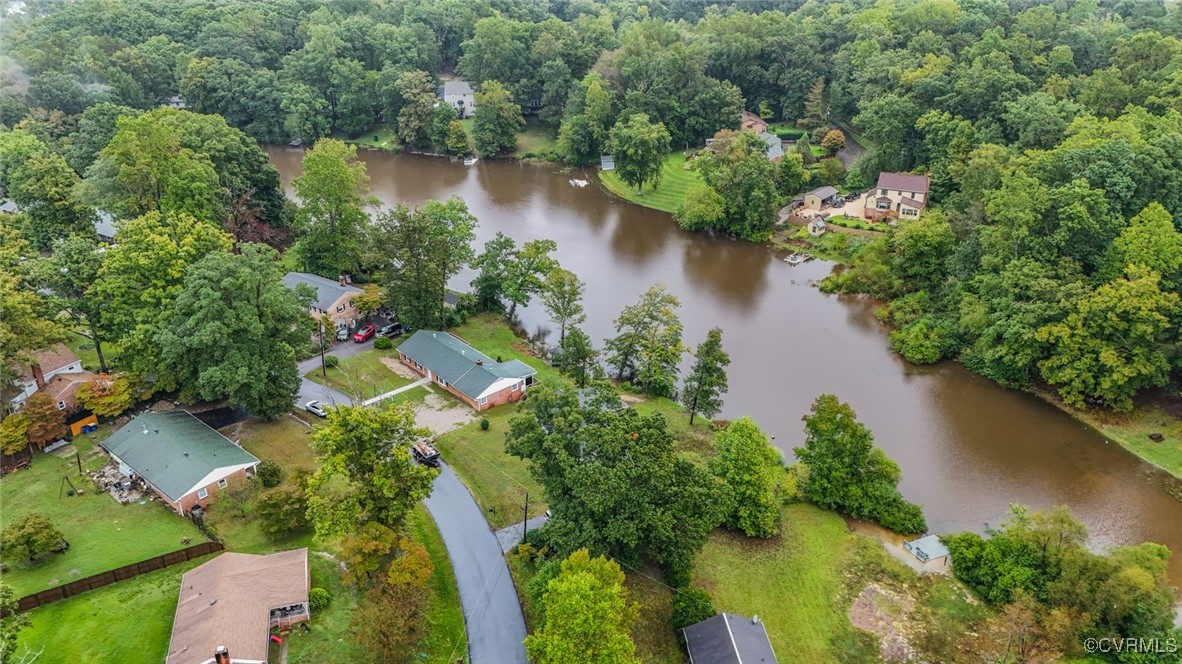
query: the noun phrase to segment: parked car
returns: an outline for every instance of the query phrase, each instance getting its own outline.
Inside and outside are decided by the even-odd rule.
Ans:
[[[349,333],[348,328],[342,327],[337,330],[336,337],[337,341],[345,341],[349,338]]]
[[[393,338],[401,335],[404,333],[404,329],[400,323],[395,322],[384,326],[377,331],[377,336]]]
[[[375,326],[371,324],[367,324],[359,329],[353,336],[354,341],[357,343],[361,343],[369,339],[375,335]]]
[[[327,417],[327,412],[322,406],[320,402],[316,400],[308,401],[304,406],[305,410],[319,417],[323,418]]]

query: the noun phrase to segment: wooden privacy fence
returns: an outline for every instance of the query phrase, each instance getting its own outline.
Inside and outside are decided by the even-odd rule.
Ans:
[[[30,595],[20,598],[18,606],[19,611],[27,611],[42,605],[58,601],[95,589],[207,555],[224,549],[223,543],[214,541],[208,541],[179,550],[80,579]]]

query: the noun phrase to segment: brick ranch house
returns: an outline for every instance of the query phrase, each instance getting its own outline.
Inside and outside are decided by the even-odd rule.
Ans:
[[[303,548],[266,555],[256,555],[227,552],[185,573],[182,578],[166,664],[204,664],[208,662],[231,664],[264,664],[268,661],[270,629],[288,631],[296,624],[310,620],[309,594],[310,582],[307,549]]]
[[[400,360],[407,366],[449,391],[477,411],[482,411],[500,404],[517,401],[535,380],[536,370],[517,359],[498,363],[451,334],[441,331],[419,330],[398,347]]]
[[[232,484],[243,484],[255,471],[259,460],[188,412],[177,410],[164,412],[151,412],[138,416],[101,444],[119,465],[121,472],[129,477],[139,477],[175,511],[185,515],[198,505],[204,507]]]

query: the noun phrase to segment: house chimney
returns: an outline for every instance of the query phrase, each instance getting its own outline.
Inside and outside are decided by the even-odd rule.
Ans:
[[[38,363],[34,363],[31,368],[33,376],[37,389],[43,388],[46,384],[46,383],[42,369]]]
[[[219,646],[215,649],[214,658],[215,664],[232,664],[227,646]]]

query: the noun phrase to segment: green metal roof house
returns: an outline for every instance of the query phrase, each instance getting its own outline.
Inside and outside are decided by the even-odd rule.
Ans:
[[[478,411],[519,399],[534,381],[536,370],[518,359],[497,362],[453,335],[444,331],[419,330],[399,346],[398,350],[403,363],[447,390]]]
[[[125,475],[141,479],[178,513],[188,513],[195,505],[206,506],[209,500],[232,483],[244,482],[254,471],[260,460],[187,412],[186,411],[151,412],[138,416],[102,443],[102,447],[113,457]]]

